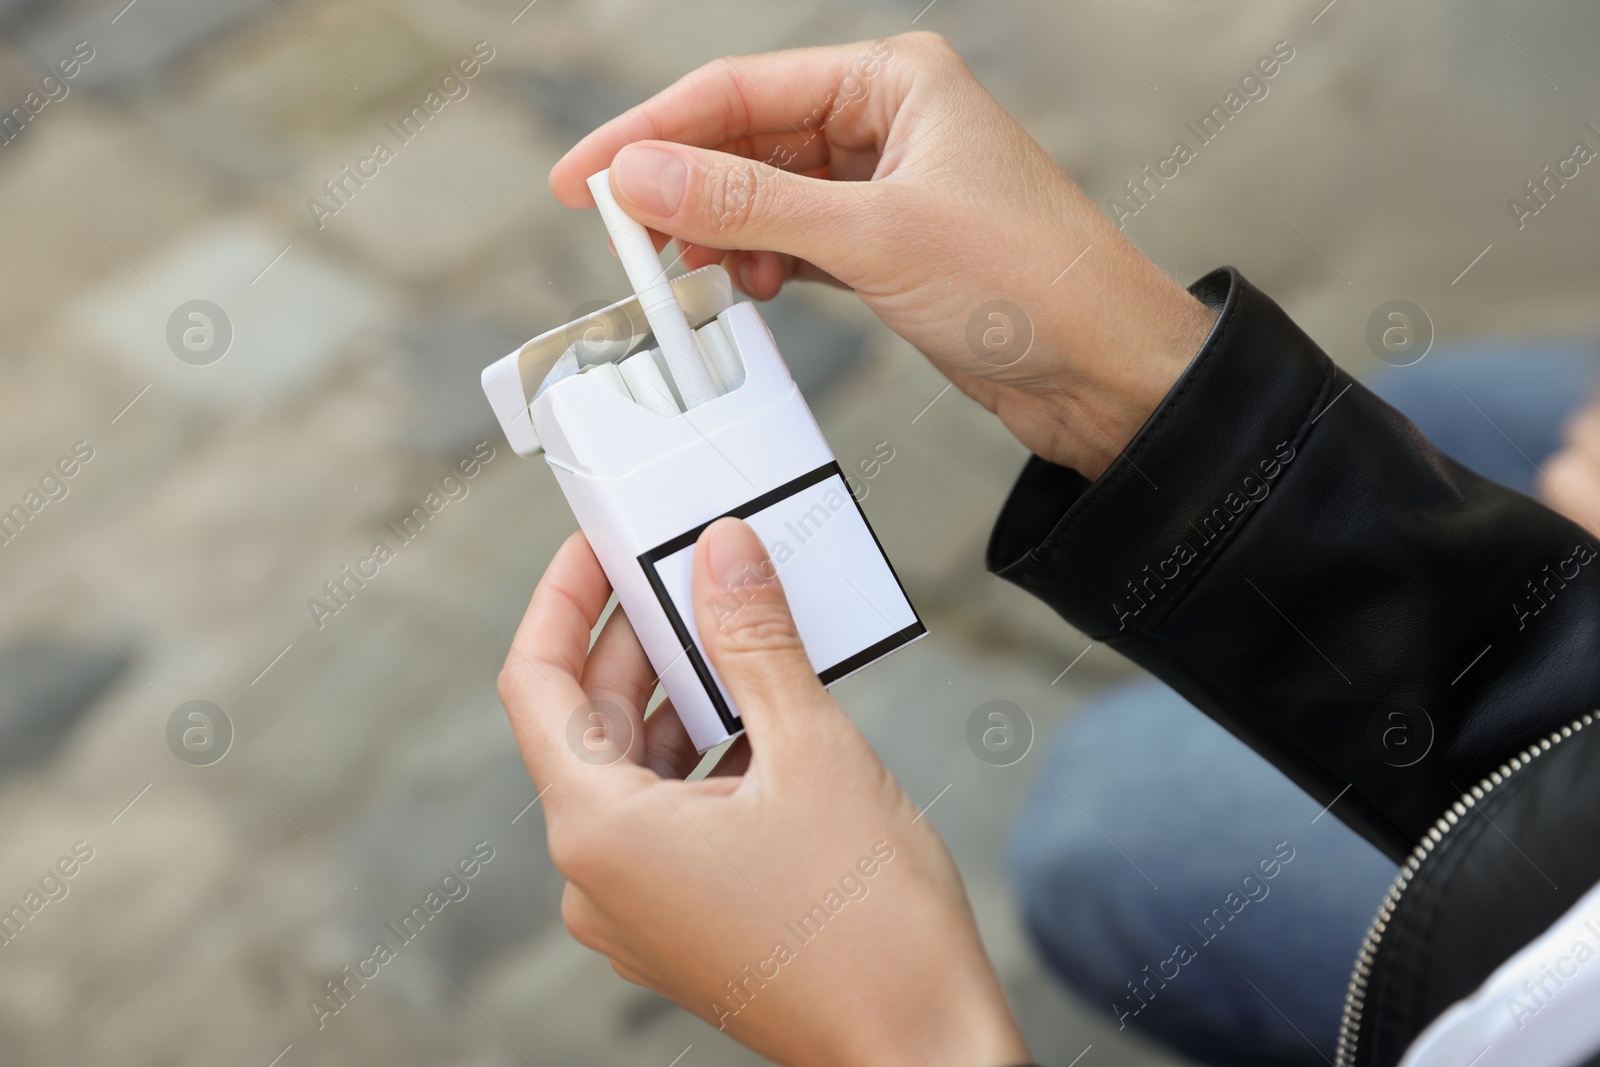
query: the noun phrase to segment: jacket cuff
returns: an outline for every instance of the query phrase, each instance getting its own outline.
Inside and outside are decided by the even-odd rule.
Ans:
[[[987,552],[987,568],[1046,601],[1094,640],[1113,643],[1153,631],[1237,536],[1291,465],[1319,412],[1332,401],[1338,369],[1279,308],[1229,267],[1201,278],[1189,291],[1219,314],[1212,332],[1181,378],[1126,449],[1095,482],[1034,456],[1025,468],[993,530]]]

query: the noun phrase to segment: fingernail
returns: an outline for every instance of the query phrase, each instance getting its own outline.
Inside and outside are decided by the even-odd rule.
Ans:
[[[752,295],[754,294],[755,264],[752,256],[747,255],[740,257],[738,269],[742,285],[746,292]]]
[[[630,202],[649,214],[664,217],[673,215],[681,205],[687,181],[687,168],[681,157],[669,151],[645,146],[629,146],[617,154],[612,165],[612,174],[618,191]]]
[[[765,546],[749,525],[737,519],[725,518],[714,522],[706,531],[708,563],[712,575],[725,587],[732,583],[767,575],[771,568]]]

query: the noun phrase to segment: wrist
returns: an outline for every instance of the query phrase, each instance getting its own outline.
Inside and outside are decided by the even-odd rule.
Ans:
[[[941,1034],[890,1033],[872,1047],[859,1048],[854,1055],[829,1054],[828,1064],[850,1063],[866,1067],[881,1067],[903,1063],[908,1067],[925,1067],[929,1062],[957,1067],[1017,1067],[1033,1063],[1030,1049],[1016,1026],[1009,1009],[1002,1003],[1000,1010],[977,1019],[968,1014],[965,1025],[952,1018],[946,1019]]]
[[[950,1024],[945,1031],[948,1039],[944,1047],[946,1054],[942,1056],[930,1052],[935,1061],[979,1067],[1009,1067],[1032,1062],[1031,1052],[1017,1025],[996,977],[990,971],[986,989],[963,1001],[964,1012],[950,1014]]]
[[[1217,318],[1213,312],[1124,241],[1106,257],[1110,265],[1087,278],[1070,294],[1059,299],[1043,340],[1059,354],[1060,380],[1046,382],[1032,392],[1050,410],[1058,428],[1043,459],[1077,470],[1091,480],[1098,478],[1126,448],[1176,384],[1204,344]]]
[[[1033,1062],[1031,1052],[1016,1022],[999,980],[973,930],[973,939],[967,950],[974,962],[967,966],[951,965],[914,983],[910,988],[917,993],[913,1001],[900,1003],[896,1022],[904,1029],[880,1033],[884,1043],[859,1062],[877,1067],[903,1062],[910,1067],[925,1067],[930,1062],[958,1067],[1012,1067]]]

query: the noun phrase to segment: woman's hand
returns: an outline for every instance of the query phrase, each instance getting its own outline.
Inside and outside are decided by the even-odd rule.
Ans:
[[[591,649],[587,642],[611,591],[583,534],[568,539],[541,580],[500,677],[500,691],[529,771],[542,788],[550,854],[568,880],[562,913],[574,938],[609,957],[620,975],[659,992],[761,1053],[783,1064],[956,1064],[985,1067],[1026,1062],[1028,1055],[979,940],[958,873],[939,838],[819,682],[799,639],[779,583],[745,578],[772,572],[759,538],[740,520],[722,519],[707,529],[695,549],[693,586],[698,624],[707,653],[742,712],[746,731],[709,778],[683,782],[698,758],[669,704],[642,720],[654,675],[623,613],[614,611]],[[710,604],[733,595],[742,606],[716,620]]]
[[[937,34],[917,33],[871,42],[714,61],[587,136],[554,167],[549,181],[557,197],[573,208],[593,206],[585,178],[610,165],[613,190],[626,210],[647,226],[685,242],[687,266],[723,260],[746,293],[765,300],[790,277],[832,280],[854,289],[887,325],[924,352],[954,383],[994,413],[1034,453],[1096,478],[1131,439],[1203,343],[1214,316],[1134,248],[975,79],[953,48]]]
[[[1568,422],[1565,431],[1565,447],[1544,464],[1544,477],[1539,484],[1541,495],[1549,506],[1593,532],[1600,532],[1600,398],[1597,398]]]

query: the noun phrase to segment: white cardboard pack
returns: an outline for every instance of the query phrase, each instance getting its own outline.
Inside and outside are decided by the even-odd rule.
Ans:
[[[725,514],[742,518],[756,530],[773,558],[808,655],[823,684],[831,684],[926,633],[754,304],[735,301],[731,283],[721,266],[711,265],[674,280],[673,288],[692,328],[718,319],[745,368],[744,380],[734,389],[671,418],[657,415],[607,386],[599,375],[572,373],[546,383],[557,362],[575,343],[599,337],[598,344],[581,345],[590,363],[611,361],[631,351],[647,329],[634,297],[539,336],[483,370],[482,385],[513,449],[525,457],[542,451],[697,750],[703,751],[741,732],[738,711],[706,657],[699,637],[690,581],[694,544],[703,528]],[[724,620],[741,605],[737,584],[705,607],[713,620]]]

